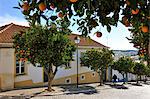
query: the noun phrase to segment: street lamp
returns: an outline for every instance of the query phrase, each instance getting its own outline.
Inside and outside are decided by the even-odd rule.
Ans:
[[[78,82],[79,84],[78,77],[78,44],[80,43],[80,39],[79,36],[76,36],[74,39],[75,44],[76,42],[77,48],[77,89],[78,87]]]

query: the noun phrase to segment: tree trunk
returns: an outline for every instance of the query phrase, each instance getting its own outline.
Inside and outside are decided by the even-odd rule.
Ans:
[[[137,80],[136,78],[137,86],[139,83],[138,78],[138,74],[137,76]]]
[[[101,69],[101,86],[103,83],[103,73]]]
[[[123,79],[123,84],[125,84],[125,80],[124,73],[122,73]]]
[[[53,67],[52,63],[48,68],[48,70],[44,69],[44,70],[48,77],[48,89],[47,90],[51,92],[51,91],[55,91],[52,89],[52,82],[56,74],[58,67],[56,67],[54,73],[52,67]]]
[[[101,87],[103,82],[102,75],[102,69],[101,71],[100,69],[99,74],[100,85]]]
[[[126,79],[128,83],[128,73],[126,73]]]
[[[147,76],[145,75],[144,82],[145,84],[147,80]]]
[[[149,38],[149,42],[148,49],[148,53],[149,59],[147,63],[148,63],[149,69],[150,67],[150,36]],[[150,20],[148,20],[149,22],[148,23],[149,28],[150,26]],[[150,27],[149,29],[149,34],[150,32]],[[150,7],[150,6],[148,7],[149,9]],[[150,15],[150,10],[149,13]]]
[[[48,80],[48,89],[47,90],[51,92],[51,91],[55,91],[52,89],[52,82],[54,78],[54,75],[51,75],[51,73],[49,73]]]

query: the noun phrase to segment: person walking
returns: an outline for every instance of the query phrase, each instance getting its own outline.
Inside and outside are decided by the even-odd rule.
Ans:
[[[114,73],[113,78],[113,83],[117,82],[116,79],[117,81],[117,77]]]

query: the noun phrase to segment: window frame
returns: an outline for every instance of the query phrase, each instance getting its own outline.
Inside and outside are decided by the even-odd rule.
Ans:
[[[20,75],[25,74],[25,62],[23,61],[16,61],[16,71],[16,75]],[[20,69],[17,70],[18,67]],[[22,69],[23,67],[23,71]],[[18,63],[17,64],[17,62],[18,62]],[[18,71],[18,72],[17,73],[17,71]]]
[[[65,84],[71,84],[71,78],[66,78],[65,80]],[[69,82],[66,81],[69,80]]]
[[[83,74],[80,76],[80,80],[85,80],[86,78],[85,79],[85,74]],[[83,77],[83,78],[82,79],[82,77]]]

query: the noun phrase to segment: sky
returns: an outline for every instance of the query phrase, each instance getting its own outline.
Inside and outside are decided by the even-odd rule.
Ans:
[[[101,43],[102,44],[107,46],[111,48],[109,49],[116,50],[136,50],[133,46],[133,44],[129,43],[129,42],[126,38],[126,37],[130,37],[130,33],[126,27],[120,23],[119,22],[117,27],[112,27],[112,29],[110,33],[107,32],[106,27],[103,27],[101,26],[95,29],[90,35],[92,39],[96,41]],[[18,6],[18,1],[20,0],[0,0],[0,26],[2,26],[6,24],[12,23],[12,22],[19,25],[28,26],[28,22],[25,19],[20,10],[12,8]],[[95,31],[99,31],[103,34],[102,37],[99,38],[94,35],[94,32],[97,32]],[[79,32],[77,31],[77,27],[75,26],[76,27],[71,27],[72,32],[78,34]]]

